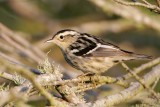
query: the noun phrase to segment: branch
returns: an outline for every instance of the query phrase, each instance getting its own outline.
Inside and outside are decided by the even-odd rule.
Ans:
[[[32,72],[25,71],[23,68],[18,68],[21,70],[16,70],[17,73],[21,74],[21,75],[29,80],[30,80],[30,81],[34,87],[38,89],[42,95],[43,95],[49,100],[51,105],[54,106],[66,106],[64,105],[68,106],[67,105],[57,100],[55,99],[57,98],[55,98],[42,87],[39,82],[36,81],[36,78]]]
[[[142,0],[146,3],[145,4],[138,2],[128,2],[120,0],[112,0],[120,4],[128,6],[138,6],[147,8],[153,10],[155,12],[160,13],[160,8],[158,6],[154,5],[153,5],[149,3],[144,0]]]
[[[160,8],[160,1],[158,0],[157,1],[157,3]]]
[[[19,44],[14,41],[8,36],[4,33],[1,32],[0,35],[1,38],[3,39],[12,46],[19,50],[23,52],[32,59],[36,62],[40,62],[42,60],[32,52],[25,48],[24,50],[24,47],[23,47]]]
[[[34,54],[35,54],[41,58],[42,59],[46,58],[45,57],[45,54],[40,50],[34,46],[32,44],[31,46],[31,42],[30,44],[25,38],[24,39],[22,35],[17,34],[7,27],[1,23],[0,24],[0,31],[4,33],[10,38],[14,39],[14,41],[19,43],[20,45],[24,46],[25,50],[27,47],[27,49],[31,49],[29,50],[34,52]]]
[[[76,104],[81,103],[85,103],[85,101],[84,100],[79,98],[75,93],[76,92],[72,90],[71,87],[70,87],[66,85],[61,85],[56,88],[58,91],[62,96],[62,98],[63,96],[65,100],[66,100],[70,103]]]
[[[0,71],[0,77],[4,78],[8,80],[14,81],[15,80],[15,76],[12,75],[2,71]]]
[[[145,84],[144,81],[142,81],[140,77],[132,70],[124,63],[122,61],[121,64],[131,75],[133,75],[134,78],[135,76],[136,80],[140,81],[138,82],[142,84],[140,85],[144,85],[142,86],[147,89],[155,96],[158,101],[159,99],[156,93],[153,89],[148,86],[150,85]]]
[[[21,63],[15,59],[9,56],[4,54],[5,53],[0,52],[0,57],[1,57],[7,61],[17,66],[20,66],[25,68],[29,70],[35,74],[39,75],[37,74],[43,74],[41,72],[26,65]]]
[[[130,84],[130,87],[114,95],[111,95],[104,98],[100,99],[96,101],[95,102],[93,105],[93,107],[96,107],[101,106],[99,107],[106,106],[112,106],[116,104],[118,104],[127,100],[131,98],[143,90],[145,88],[138,82],[134,82]],[[145,84],[149,85],[154,82],[157,77],[160,77],[160,64],[155,67],[148,73],[144,75],[142,80]],[[88,105],[91,105],[89,102]]]
[[[145,0],[142,0],[145,4],[150,5],[150,3]]]
[[[86,84],[82,83],[82,85],[80,86],[76,86],[71,88],[71,90],[72,90],[76,93],[84,92],[88,90],[95,89],[99,88],[97,87],[102,87],[100,86],[107,84],[105,83],[100,83],[96,84],[92,83],[88,84],[90,83]]]
[[[137,9],[130,6],[131,7],[127,6],[129,7],[122,5],[118,5],[120,4],[116,3],[112,0],[111,1],[110,3],[110,1],[102,0],[88,0],[100,8],[107,14],[110,12],[110,13],[115,14],[129,20],[129,21],[133,21],[139,24],[141,24],[148,27],[153,29],[157,31],[158,33],[159,31],[160,32],[159,30],[160,28],[160,26],[159,17],[153,19],[151,16],[146,14],[142,12]],[[117,0],[121,2],[123,0]],[[138,2],[133,2],[136,3]]]
[[[160,63],[160,58],[156,58],[156,59],[147,63],[142,65],[139,67],[134,69],[133,71],[137,74],[144,70],[148,68],[151,68],[152,66],[156,66],[155,65]],[[127,79],[133,76],[129,73],[125,75],[124,74],[123,78]]]
[[[160,78],[158,76],[152,87],[153,90],[156,86]]]
[[[26,100],[28,92],[32,89],[32,86],[26,81],[23,85],[14,87],[12,89],[3,91],[1,89],[0,94],[0,107],[4,106],[5,104],[11,101],[19,100],[23,101],[21,100]]]
[[[77,78],[65,80],[59,81],[53,81],[53,82],[46,85],[60,85],[70,83],[79,83],[83,81],[84,82],[91,81],[92,83],[91,78],[96,82],[99,84],[104,83],[114,83],[124,87],[127,87],[128,85],[128,83],[122,80],[117,80],[117,78],[115,78],[107,76],[93,75],[95,76],[85,76],[82,78]]]

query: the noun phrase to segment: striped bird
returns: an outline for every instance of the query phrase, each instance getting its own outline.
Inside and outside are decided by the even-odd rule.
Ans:
[[[106,71],[114,65],[121,61],[136,59],[140,59],[144,60],[147,59],[151,59],[151,56],[144,55],[140,54],[136,54],[132,52],[126,51],[120,48],[119,47],[108,42],[106,42],[99,38],[95,36],[85,33],[81,33],[74,30],[69,29],[65,29],[65,30],[58,31],[51,39],[47,40],[47,42],[52,42],[59,46],[61,50],[66,61],[73,67],[86,73],[94,73],[98,74],[102,73]]]

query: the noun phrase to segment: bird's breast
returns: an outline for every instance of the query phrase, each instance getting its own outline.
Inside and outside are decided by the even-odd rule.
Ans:
[[[113,62],[112,60],[108,58],[108,59],[101,57],[85,57],[72,55],[70,54],[71,55],[66,54],[65,57],[66,61],[72,66],[75,68],[80,70],[84,72],[87,72],[100,73],[104,72],[109,69],[109,68],[113,66]]]

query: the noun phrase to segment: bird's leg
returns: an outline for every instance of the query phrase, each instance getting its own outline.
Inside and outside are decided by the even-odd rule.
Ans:
[[[93,75],[90,77],[92,82],[93,82],[93,87],[96,88],[96,84],[95,80],[93,76],[98,76],[96,75],[97,74]]]
[[[83,82],[84,78],[84,75],[82,75],[84,74],[80,75],[76,78],[80,78],[81,80],[80,84],[78,81],[78,87],[84,86],[83,85],[84,81]],[[82,88],[83,88],[84,87],[82,87]]]
[[[86,76],[90,77],[90,81],[85,81],[85,83],[92,83],[93,81],[93,86],[96,87],[96,83],[94,79],[94,76],[96,76],[96,74],[92,72],[88,72],[84,74],[83,74],[77,77],[80,78],[81,78],[82,82],[81,83],[82,87],[84,82],[83,80]],[[78,83],[78,85],[79,85],[79,84]]]
[[[95,77],[99,76],[95,73],[91,73],[89,74],[85,75],[90,77],[90,81],[93,82],[93,87],[97,88],[96,87]]]
[[[90,72],[86,72],[88,73],[83,74],[83,77],[87,76],[90,77],[90,81],[86,81],[85,83],[93,83],[93,86],[96,87],[96,83],[94,77],[99,75],[95,74],[97,73]]]

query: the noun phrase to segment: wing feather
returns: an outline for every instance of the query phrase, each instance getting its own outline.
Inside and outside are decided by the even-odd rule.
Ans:
[[[101,46],[100,46],[95,50],[93,50],[93,51],[89,53],[84,55],[86,57],[106,57],[121,56],[128,55],[132,53],[133,52],[124,51],[119,48],[119,47],[110,46],[106,45],[108,46],[103,45]]]

